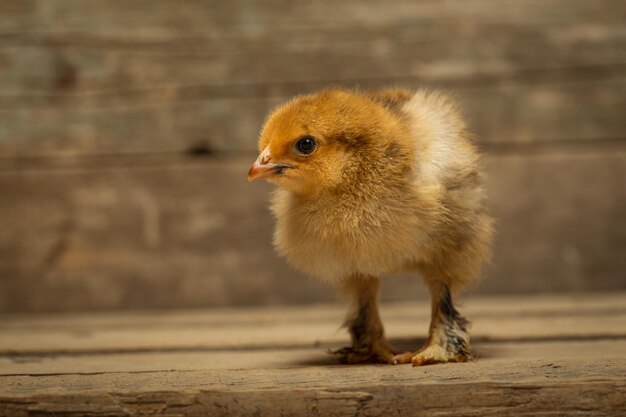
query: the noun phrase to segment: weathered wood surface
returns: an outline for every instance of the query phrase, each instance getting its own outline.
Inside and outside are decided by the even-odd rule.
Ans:
[[[271,188],[263,184],[247,184],[245,174],[254,154],[245,157],[223,160],[164,157],[142,157],[57,160],[57,165],[43,165],[37,161],[22,161],[21,169],[0,168],[0,218],[7,219],[0,230],[0,311],[50,311],[125,308],[187,307],[325,302],[333,300],[333,290],[327,285],[292,271],[273,251],[271,240],[273,221],[266,206]],[[486,158],[490,204],[498,223],[494,260],[478,292],[513,292],[620,289],[625,287],[626,225],[623,212],[626,199],[626,149],[609,152],[577,148],[567,153],[546,151],[524,155],[503,153]],[[420,279],[386,279],[383,297],[387,299],[412,299],[425,293]]]
[[[623,32],[626,8],[621,0],[498,1],[342,2],[341,6],[329,1],[311,3],[274,1],[259,4],[241,1],[224,4],[196,1],[179,8],[170,2],[62,1],[58,2],[5,0],[0,13],[0,154],[9,155],[76,153],[182,151],[203,146],[216,151],[253,149],[260,124],[268,109],[292,95],[332,85],[373,88],[394,84],[448,88],[455,90],[480,141],[489,144],[516,142],[624,139],[626,104],[626,37]]]
[[[335,334],[340,311],[335,307],[209,311],[203,312],[94,314],[79,316],[0,316],[0,344],[20,330],[23,334],[59,331],[59,339],[67,348],[59,350],[56,341],[33,338],[12,354],[5,351],[0,354],[0,415],[98,415],[117,416],[140,415],[196,416],[205,415],[319,415],[460,416],[559,415],[626,416],[626,294],[616,293],[609,295],[521,298],[469,299],[463,309],[474,319],[476,333],[485,332],[474,339],[478,359],[471,363],[421,367],[380,365],[340,366],[324,351],[329,347],[339,347],[349,339],[343,333],[322,344],[319,333]],[[428,308],[425,303],[417,306],[402,304],[383,305],[389,336],[405,349],[417,348],[418,340],[405,338],[401,329],[415,317],[413,335],[424,335]],[[223,341],[213,346],[182,342],[177,350],[167,350],[153,331],[161,325],[169,332],[181,327],[219,337]],[[80,337],[89,338],[91,333],[109,329],[109,340],[125,340],[128,333],[135,332],[135,348],[121,352],[115,343],[85,350],[75,349]],[[580,330],[568,318],[594,321],[595,333],[572,335]],[[244,344],[257,327],[265,328],[265,339],[250,345]],[[76,337],[63,339],[62,331],[73,331]]]
[[[347,304],[303,307],[274,307],[270,309],[231,309],[170,312],[134,313],[93,313],[85,317],[66,314],[48,317],[15,315],[0,316],[0,355],[8,356],[87,354],[161,351],[170,352],[198,350],[258,349],[270,347],[280,347],[284,349],[327,347],[343,342],[346,336],[340,326],[347,311]],[[626,319],[623,294],[616,295],[548,296],[492,298],[470,297],[462,305],[463,312],[475,323],[472,331],[473,339],[482,342],[503,342],[540,340],[587,340],[621,338],[626,330]],[[388,332],[399,344],[420,344],[426,334],[430,318],[430,311],[426,300],[384,305],[382,313]],[[7,359],[2,364],[9,366],[11,361]],[[598,320],[602,320],[603,326],[598,326]]]
[[[89,104],[96,99],[90,95],[64,97],[62,105],[55,99],[36,106],[22,106],[13,104],[8,108],[0,108],[0,124],[5,132],[0,143],[0,152],[5,156],[21,156],[90,153],[187,152],[200,148],[211,152],[230,151],[250,151],[255,149],[259,130],[268,112],[277,105],[286,100],[287,96],[275,98],[179,98],[161,100],[148,97],[139,98],[123,95],[114,99],[112,103]],[[494,146],[513,143],[525,144],[539,142],[624,140],[626,127],[626,76],[607,80],[540,85],[524,84],[454,89],[479,143]],[[163,88],[163,94],[178,96],[181,90]],[[419,83],[402,83],[409,87],[420,87]],[[375,86],[382,87],[386,83],[378,82]]]
[[[291,271],[271,250],[271,219],[266,208],[268,187],[246,185],[243,177],[264,115],[289,96],[333,85],[374,89],[391,85],[444,88],[456,93],[487,157],[491,204],[498,221],[495,259],[478,293],[626,289],[625,153],[626,125],[626,3],[620,0],[499,0],[294,2],[289,0],[212,2],[196,0],[179,5],[167,0],[56,0],[3,0],[0,4],[0,302],[0,312],[253,305],[330,301],[332,289]],[[386,280],[383,297],[393,300],[425,295],[419,280]],[[184,154],[213,154],[217,160],[186,158]]]

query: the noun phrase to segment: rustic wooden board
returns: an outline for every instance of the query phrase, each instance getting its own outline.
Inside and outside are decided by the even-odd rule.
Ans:
[[[278,104],[286,100],[288,96],[252,98],[211,98],[211,93],[205,94],[201,90],[172,88],[167,87],[154,94],[120,95],[109,96],[77,95],[64,97],[62,101],[46,99],[42,104],[11,105],[0,108],[1,141],[0,154],[4,156],[32,156],[86,153],[187,152],[200,148],[213,152],[255,150],[259,130],[267,113]],[[545,143],[557,143],[565,141],[623,140],[626,129],[626,77],[567,83],[514,83],[454,90],[478,140],[482,145]],[[418,87],[431,84],[408,82],[403,84],[409,87]],[[368,82],[369,86],[383,87],[387,82]],[[197,93],[201,97],[191,98],[184,96]],[[344,82],[348,86],[354,87],[355,82]],[[308,91],[294,88],[293,93]]]
[[[109,312],[93,312],[81,314],[65,312],[46,315],[36,314],[4,314],[0,316],[0,331],[22,330],[35,332],[40,330],[78,332],[89,330],[110,330],[142,327],[142,329],[165,328],[237,326],[253,322],[256,325],[300,325],[314,322],[336,324],[338,319],[346,312],[344,302],[330,304],[316,304],[304,306],[282,306],[237,308],[233,307],[205,309],[145,310],[129,310]],[[544,318],[548,317],[571,318],[586,316],[606,316],[624,310],[624,295],[620,291],[612,293],[582,293],[550,294],[491,296],[467,296],[455,301],[472,319],[481,321],[486,317],[490,321],[499,320]],[[384,318],[394,321],[415,320],[426,322],[430,317],[430,308],[426,300],[399,302],[384,302]]]
[[[309,347],[284,349],[272,344],[251,349],[184,349],[174,352],[161,351],[158,343],[140,352],[117,353],[107,349],[80,354],[0,355],[0,415],[97,415],[116,416],[141,415],[193,416],[208,415],[365,415],[455,415],[507,416],[512,415],[622,415],[626,407],[626,326],[620,325],[620,334],[612,338],[588,336],[564,341],[560,324],[553,336],[543,337],[551,322],[580,315],[594,319],[596,329],[608,334],[616,328],[606,319],[612,316],[626,318],[625,294],[608,295],[504,299],[482,298],[468,301],[467,310],[483,315],[480,321],[490,321],[493,313],[517,317],[517,322],[504,322],[490,329],[487,338],[475,344],[479,359],[471,363],[421,367],[380,365],[339,366],[324,351],[323,346],[314,346],[314,329],[321,324],[332,327],[329,323],[315,321],[315,315],[333,316],[338,310],[321,306],[311,308],[234,311],[231,317],[225,311],[205,312],[208,322],[217,323],[224,319],[224,327],[214,329],[214,334],[228,330],[234,317],[239,324],[233,331],[245,335],[254,329],[257,317],[278,319],[266,331],[286,336],[292,331],[309,340]],[[31,326],[32,333],[51,324],[58,328],[72,328],[79,322],[87,328],[102,328],[104,315],[78,316],[3,317],[2,323]],[[133,329],[139,339],[151,340],[153,335],[145,325],[147,320],[156,325],[160,319],[143,314],[129,314],[125,323],[120,315],[106,315],[110,321]],[[395,315],[387,320],[390,327],[398,326],[401,317],[412,315],[414,307],[398,304],[387,306]],[[163,323],[192,322],[198,319],[198,313],[160,313]],[[499,332],[508,327],[514,328],[523,321],[520,338],[513,341],[499,340]],[[66,339],[66,352],[72,352],[75,340]],[[287,322],[300,322],[300,327],[290,328]],[[417,309],[423,313],[428,307],[423,303]],[[205,332],[206,328],[196,327],[195,332]],[[249,324],[241,325],[246,316]]]
[[[334,292],[325,284],[293,272],[274,254],[271,244],[273,222],[266,206],[270,186],[246,183],[245,173],[254,155],[226,160],[199,159],[134,157],[123,159],[95,159],[58,161],[56,167],[25,160],[23,169],[14,170],[16,160],[0,171],[0,217],[14,220],[4,223],[0,233],[0,312],[34,311],[256,305],[331,301]],[[484,292],[512,292],[584,290],[607,290],[624,288],[626,225],[623,220],[626,154],[620,147],[611,152],[582,150],[557,155],[548,150],[523,156],[507,154],[494,155],[486,159],[491,206],[498,221],[494,263],[478,290]],[[425,294],[419,279],[386,280],[383,295],[386,299],[408,299]]]
[[[0,153],[6,155],[162,151],[178,152],[202,146],[215,150],[252,149],[263,117],[274,105],[292,95],[335,84],[371,88],[397,83],[408,87],[437,86],[457,90],[479,139],[485,143],[607,139],[624,138],[626,40],[621,29],[626,19],[626,6],[615,0],[497,2],[478,0],[463,2],[345,2],[339,5],[327,1],[311,4],[274,1],[258,5],[242,1],[217,4],[190,1],[183,9],[166,2],[57,1],[53,2],[8,0],[3,3],[0,31]]]
[[[0,50],[8,65],[0,78],[3,104],[24,102],[29,99],[41,102],[69,94],[97,94],[96,102],[111,101],[118,95],[130,96],[151,94],[156,99],[187,92],[194,86],[200,90],[196,94],[210,92],[219,96],[265,96],[316,83],[385,80],[389,82],[406,79],[463,85],[517,79],[551,78],[551,73],[560,71],[567,78],[587,78],[599,70],[624,70],[626,38],[619,32],[624,21],[581,16],[574,19],[538,22],[529,17],[525,22],[511,23],[481,20],[477,18],[451,16],[441,19],[412,17],[378,26],[375,22],[310,29],[300,24],[286,28],[271,28],[271,33],[249,34],[239,27],[238,33],[211,35],[202,32],[210,27],[203,22],[192,22],[174,30],[153,27],[115,28],[115,22],[108,22],[110,29],[83,28],[79,30],[57,22],[56,26],[0,35],[3,42]],[[563,2],[546,2],[564,8]],[[460,7],[472,8],[471,1]],[[110,3],[99,3],[109,9]]]
[[[622,2],[618,0],[581,0],[574,2],[563,0],[529,0],[522,2],[511,0],[470,0],[403,2],[390,3],[383,0],[348,1],[338,4],[331,0],[320,0],[314,4],[284,0],[265,1],[262,6],[243,0],[237,0],[225,3],[210,3],[200,0],[189,1],[185,8],[173,7],[168,0],[138,0],[131,3],[121,0],[95,0],[88,2],[77,0],[63,0],[53,3],[42,0],[4,0],[0,10],[6,18],[1,21],[0,29],[8,34],[36,31],[41,32],[54,31],[83,32],[125,36],[130,34],[140,37],[176,35],[188,35],[191,27],[194,34],[208,36],[281,34],[290,31],[310,32],[313,28],[322,31],[331,28],[397,25],[417,19],[428,21],[466,20],[496,24],[513,24],[551,25],[567,22],[591,22],[599,24],[620,23],[626,15]]]
[[[222,349],[200,349],[186,348],[175,351],[153,350],[129,351],[122,353],[111,351],[99,351],[76,354],[70,349],[52,354],[38,353],[34,355],[21,354],[17,356],[0,356],[0,382],[5,383],[13,376],[86,375],[122,373],[126,374],[188,371],[193,372],[231,370],[287,369],[328,366],[340,366],[336,359],[327,352],[328,346],[315,346],[310,342],[307,347],[284,347],[268,345],[253,349],[226,347]],[[543,364],[552,363],[559,367],[567,367],[569,373],[574,362],[583,360],[586,365],[603,363],[618,366],[621,373],[626,372],[624,354],[626,350],[626,341],[623,334],[619,337],[605,339],[597,337],[561,340],[557,337],[536,340],[504,341],[479,339],[472,344],[482,372],[486,369],[493,373],[498,366],[509,367],[511,362],[523,362],[536,368],[538,361]],[[394,346],[408,350],[416,350],[423,340],[401,342],[395,341]],[[339,348],[349,344],[346,336],[343,340],[337,341],[330,347]],[[295,330],[301,334],[304,329],[309,330],[309,325]],[[598,375],[586,374],[587,379]],[[252,379],[246,383],[261,382]],[[241,332],[250,331],[246,326]],[[145,338],[150,338],[152,334],[146,334]],[[466,370],[460,372],[463,376]]]
[[[213,351],[236,349],[256,350],[271,347],[290,349],[340,347],[348,341],[346,332],[340,328],[347,306],[331,306],[211,311],[158,313],[93,313],[79,317],[66,314],[43,318],[39,316],[0,316],[0,355],[35,355],[100,354],[121,352],[180,351],[190,350]],[[470,298],[461,304],[463,313],[474,322],[472,334],[475,340],[485,343],[525,340],[593,340],[603,338],[612,339],[626,337],[626,295],[619,293],[614,295],[576,296],[536,296],[530,302],[528,297],[499,299],[487,298]],[[428,301],[383,305],[382,312],[389,337],[400,345],[420,345],[426,335],[430,317]],[[0,364],[10,365],[12,360],[6,357]]]
[[[403,372],[377,372],[372,375],[371,368],[353,378],[341,378],[345,371],[333,373],[315,372],[313,378],[332,379],[344,384],[327,390],[318,382],[313,385],[293,383],[295,378],[285,378],[283,374],[266,376],[263,390],[251,390],[246,381],[253,373],[247,370],[238,374],[228,382],[228,389],[218,389],[206,382],[216,377],[213,372],[150,373],[129,378],[124,375],[71,376],[66,378],[44,377],[16,379],[19,385],[38,382],[48,387],[61,383],[76,387],[87,387],[93,383],[115,385],[114,390],[103,392],[99,390],[67,393],[62,388],[41,389],[42,394],[35,393],[0,397],[0,412],[13,416],[27,416],[88,415],[92,416],[125,417],[133,415],[192,416],[221,416],[244,415],[271,416],[350,416],[379,415],[404,417],[421,416],[542,416],[566,415],[623,416],[626,389],[620,377],[602,375],[603,365],[588,366],[598,377],[591,380],[555,381],[549,364],[544,364],[543,377],[511,382],[489,379],[468,384],[456,376],[450,376],[451,381],[430,382],[428,378],[418,379],[405,366]],[[361,378],[388,380],[402,379],[413,383],[405,382],[399,386],[357,383]],[[157,388],[153,391],[145,390],[138,392],[131,390],[136,386],[154,386],[156,381]],[[313,376],[307,371],[299,380],[310,381]],[[529,363],[515,364],[522,367]],[[26,385],[25,390],[33,389]]]

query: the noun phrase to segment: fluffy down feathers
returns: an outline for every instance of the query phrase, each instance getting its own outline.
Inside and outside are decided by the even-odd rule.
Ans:
[[[332,88],[313,95],[297,97],[275,110],[268,118],[262,130],[259,145],[260,156],[257,164],[269,163],[282,168],[262,176],[279,186],[273,198],[272,208],[276,218],[275,245],[294,267],[328,281],[343,281],[354,275],[377,276],[402,271],[419,271],[428,282],[440,282],[456,290],[479,276],[481,268],[490,256],[491,220],[485,210],[485,195],[481,182],[479,159],[466,128],[454,103],[444,95],[434,92],[389,89],[369,94]],[[312,154],[302,155],[293,146],[301,137],[313,137],[317,145]]]

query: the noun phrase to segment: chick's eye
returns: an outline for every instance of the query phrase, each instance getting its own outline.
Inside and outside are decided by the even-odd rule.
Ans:
[[[295,148],[297,152],[303,155],[308,155],[312,153],[316,148],[317,144],[314,138],[310,136],[304,136],[297,140],[295,144]]]

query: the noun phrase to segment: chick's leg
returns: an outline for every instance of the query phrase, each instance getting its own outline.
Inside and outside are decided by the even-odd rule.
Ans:
[[[349,364],[371,362],[396,364],[394,356],[397,352],[390,346],[384,335],[384,329],[379,315],[378,302],[379,279],[373,277],[355,276],[345,283],[345,289],[353,299],[353,304],[345,324],[351,336],[352,346],[332,352],[338,356],[341,362]]]
[[[417,366],[445,362],[464,362],[472,360],[472,356],[469,343],[470,339],[468,331],[469,323],[453,306],[451,294],[448,286],[440,283],[431,283],[429,287],[432,298],[431,323],[429,330],[429,337],[424,347],[413,355],[410,360],[412,364]]]

